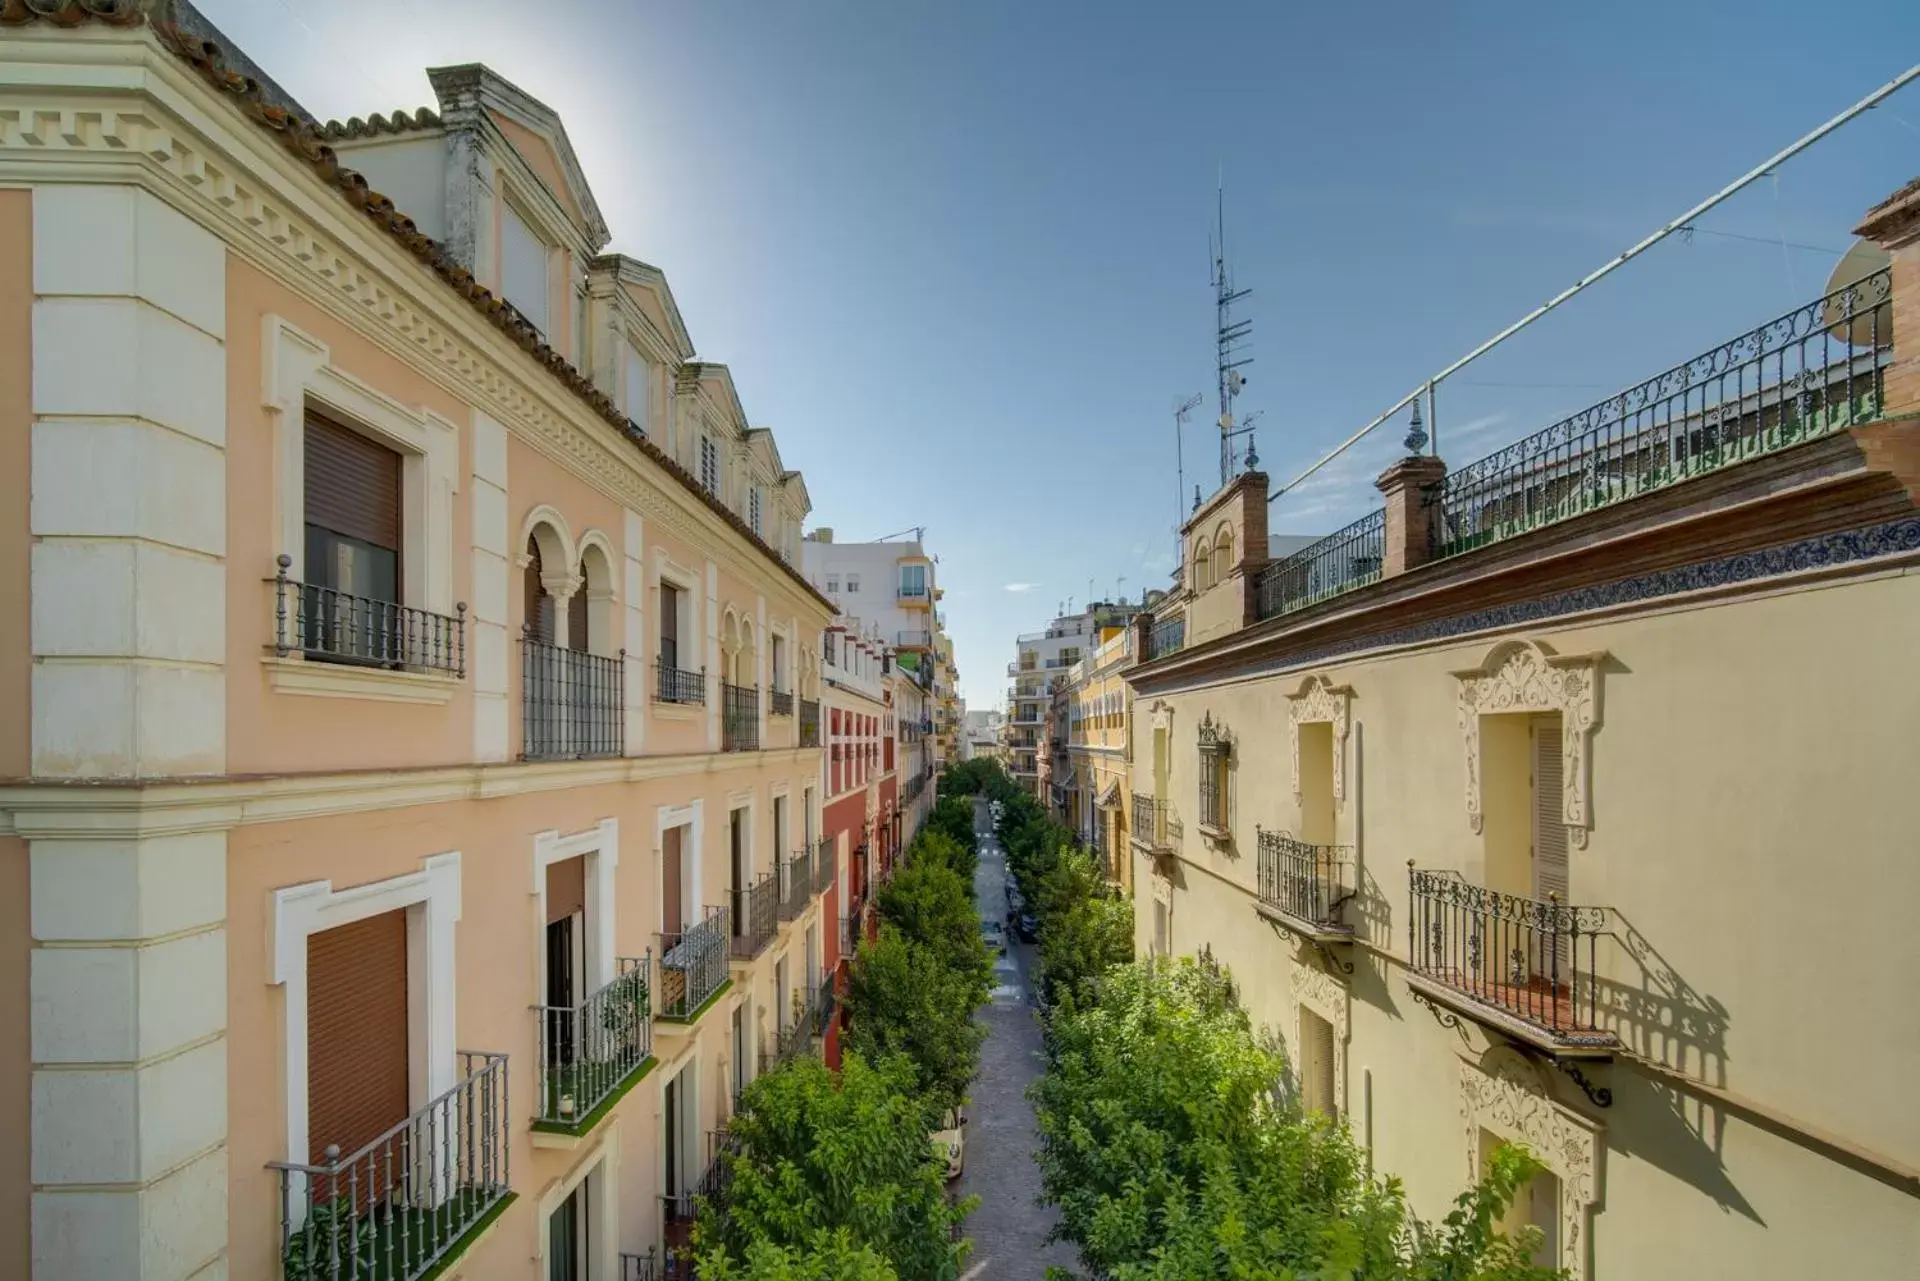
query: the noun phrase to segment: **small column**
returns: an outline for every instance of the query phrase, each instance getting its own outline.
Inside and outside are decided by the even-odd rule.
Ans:
[[[1920,412],[1920,179],[1916,179],[1871,210],[1854,233],[1881,245],[1891,256],[1891,299],[1880,323],[1884,328],[1889,317],[1893,335],[1901,340],[1895,345],[1893,361],[1884,374],[1885,415]],[[1882,341],[1892,340],[1883,332]]]
[[[1415,455],[1400,460],[1380,475],[1375,484],[1385,497],[1385,521],[1382,578],[1390,578],[1425,563],[1430,556],[1438,518],[1438,487],[1448,471],[1443,461],[1433,455]]]

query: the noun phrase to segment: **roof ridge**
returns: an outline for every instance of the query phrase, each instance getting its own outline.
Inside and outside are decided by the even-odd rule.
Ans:
[[[329,120],[316,127],[322,137],[333,139],[369,137],[437,127],[443,123],[439,113],[423,105],[410,114],[401,108],[386,115],[375,112],[364,119],[356,115],[345,121]]]

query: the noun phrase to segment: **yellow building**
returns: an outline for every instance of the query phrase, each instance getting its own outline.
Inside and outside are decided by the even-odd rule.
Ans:
[[[1068,717],[1066,743],[1072,784],[1067,802],[1068,822],[1105,866],[1110,880],[1126,885],[1131,871],[1128,847],[1131,759],[1131,690],[1122,673],[1133,661],[1135,638],[1133,628],[1113,625],[1101,630],[1101,641],[1091,654],[1072,666],[1066,678]]]
[[[1231,967],[1256,1018],[1285,1038],[1302,1098],[1346,1120],[1378,1170],[1402,1177],[1419,1213],[1440,1216],[1499,1140],[1524,1140],[1548,1167],[1515,1212],[1544,1230],[1544,1256],[1581,1279],[1911,1275],[1920,1252],[1920,1116],[1908,1079],[1920,1053],[1910,906],[1918,896],[1914,641],[1920,628],[1920,187],[1909,186],[1860,229],[1893,250],[1893,266],[1467,468],[1410,456],[1379,477],[1380,509],[1285,560],[1267,561],[1267,478],[1243,474],[1198,509],[1185,528],[1183,584],[1136,633],[1132,846],[1141,949],[1211,953]]]
[[[725,366],[699,361],[661,271],[602,251],[609,237],[558,116],[484,67],[431,70],[438,109],[316,127],[240,57],[131,4],[10,8],[0,89],[0,552],[8,620],[0,629],[0,991],[0,1277],[274,1278],[295,1254],[318,1276],[353,1271],[343,1213],[379,1223],[383,1277],[688,1276],[683,1246],[737,1092],[775,1054],[817,1038],[836,859],[820,833],[820,635],[834,610],[796,569],[806,486],[744,413]]]

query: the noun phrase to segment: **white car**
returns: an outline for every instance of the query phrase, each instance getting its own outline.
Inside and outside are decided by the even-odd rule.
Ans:
[[[946,1163],[946,1178],[950,1181],[958,1178],[963,1171],[964,1157],[964,1128],[967,1120],[964,1108],[950,1109],[942,1119],[942,1128],[933,1132],[932,1141],[936,1155]]]

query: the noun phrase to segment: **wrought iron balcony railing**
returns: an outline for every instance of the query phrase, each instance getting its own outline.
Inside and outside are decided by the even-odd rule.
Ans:
[[[932,631],[924,629],[910,629],[896,632],[896,645],[901,648],[916,649],[930,648],[932,644]]]
[[[782,922],[791,922],[804,913],[812,898],[812,867],[807,851],[803,849],[781,859],[777,868],[778,890],[778,915]]]
[[[523,758],[531,761],[621,756],[623,748],[625,709],[624,683],[625,653],[610,657],[562,647],[542,641],[529,628],[522,635],[522,690]]]
[[[1185,645],[1185,615],[1155,621],[1148,634],[1146,659],[1150,661],[1179,652]]]
[[[840,956],[843,962],[850,963],[857,953],[862,933],[861,918],[858,909],[849,904],[851,910],[849,915],[844,915],[839,918],[839,940]]]
[[[1385,514],[1384,507],[1285,558],[1263,567],[1256,577],[1256,613],[1260,619],[1273,618],[1377,581],[1382,571],[1385,546]]]
[[[724,751],[750,751],[759,749],[759,688],[751,686],[741,686],[721,681],[722,707],[722,746]]]
[[[655,701],[668,704],[687,705],[704,705],[706,700],[706,674],[704,670],[691,671],[675,667],[663,659],[656,661]]]
[[[464,678],[466,604],[460,602],[453,617],[395,603],[351,595],[329,587],[299,582],[288,577],[292,557],[282,554],[277,560],[274,652],[282,659],[296,652],[309,659],[399,670],[410,669],[447,672]]]
[[[778,689],[772,689],[769,695],[769,715],[792,717],[794,710],[794,697],[791,692]]]
[[[799,746],[804,747],[820,747],[820,703],[816,700],[801,699],[799,706]]]
[[[744,888],[730,891],[731,901],[732,930],[730,950],[733,958],[745,960],[757,957],[776,935],[776,889],[774,873],[768,872]]]
[[[650,1247],[644,1254],[621,1253],[620,1258],[620,1281],[664,1281],[665,1273],[661,1270],[657,1252]]]
[[[1343,919],[1342,910],[1353,894],[1353,847],[1302,842],[1282,833],[1256,829],[1258,896],[1263,914],[1300,934],[1321,942],[1351,939],[1354,930]]]
[[[837,994],[832,980],[825,980],[809,989],[807,1009],[810,1034],[817,1039],[824,1038],[832,1022],[837,1006]]]
[[[661,1195],[665,1249],[661,1281],[695,1281],[695,1259],[692,1247],[693,1227],[700,1218],[725,1213],[725,1200],[730,1174],[729,1156],[737,1149],[737,1141],[724,1130],[715,1130],[706,1135],[707,1159],[695,1175],[684,1183],[679,1191]]]
[[[727,980],[731,912],[725,907],[707,908],[702,920],[679,933],[660,935],[659,977],[655,986],[657,1016],[680,1021],[693,1017]]]
[[[1427,981],[1423,990],[1475,1017],[1514,1032],[1533,1043],[1554,1051],[1604,1051],[1617,1044],[1617,1038],[1599,1024],[1595,968],[1598,939],[1608,923],[1605,908],[1565,905],[1552,895],[1545,901],[1501,893],[1469,883],[1456,871],[1410,869],[1409,958],[1411,982]]]
[[[825,892],[834,883],[836,876],[836,852],[833,840],[823,836],[810,847],[810,859],[813,893],[817,895]]]
[[[1451,556],[1860,424],[1878,414],[1884,402],[1882,374],[1893,358],[1892,272],[1886,268],[1786,314],[1444,477],[1434,555]]]
[[[543,1005],[535,1007],[540,1095],[536,1099],[536,1123],[572,1127],[584,1121],[624,1080],[652,1056],[652,1013],[649,1000],[651,954],[638,958],[619,958],[617,977],[576,1005],[560,1007]]]
[[[280,1184],[281,1276],[293,1281],[413,1281],[431,1271],[510,1193],[508,1065],[505,1054],[461,1050],[465,1079],[351,1155],[329,1146],[321,1163],[273,1162]]]

